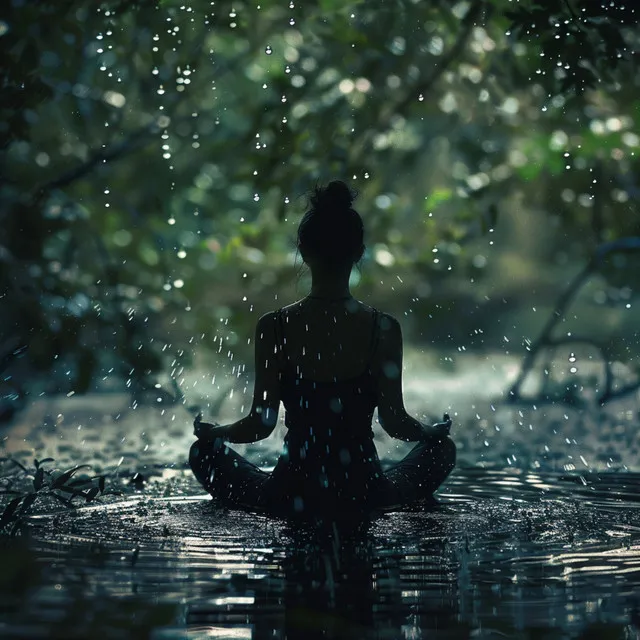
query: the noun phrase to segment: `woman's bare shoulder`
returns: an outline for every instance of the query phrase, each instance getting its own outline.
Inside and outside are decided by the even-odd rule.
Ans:
[[[345,303],[346,310],[353,316],[360,316],[365,323],[372,315],[377,314],[379,326],[383,330],[400,330],[400,322],[392,315],[355,298]],[[308,309],[304,299],[302,299],[265,314],[261,319],[267,321],[276,319],[280,313],[290,317],[298,315],[302,315],[308,312],[312,313],[317,312],[317,309]]]
[[[377,312],[378,316],[381,329],[399,328],[400,324],[396,317],[389,313],[368,305],[362,305],[371,311],[371,313]]]
[[[261,316],[259,318],[256,325],[257,330],[262,330],[270,328],[274,326],[278,315],[278,310],[274,311],[270,311],[265,313]]]

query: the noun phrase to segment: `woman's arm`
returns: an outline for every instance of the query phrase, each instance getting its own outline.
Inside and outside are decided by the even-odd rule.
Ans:
[[[273,431],[277,423],[280,401],[280,387],[278,369],[278,358],[275,331],[276,317],[274,313],[268,313],[261,317],[257,324],[255,335],[255,379],[252,406],[248,415],[235,423],[223,426],[201,423],[197,418],[194,424],[194,432],[200,439],[213,440],[220,438],[231,443],[245,443],[254,442],[268,437]]]
[[[391,316],[383,314],[380,321],[380,336],[377,355],[378,415],[381,426],[390,436],[406,441],[419,441],[432,438],[442,438],[448,435],[451,424],[449,417],[445,414],[444,422],[433,425],[425,425],[408,414],[404,405],[402,389],[403,345],[401,327],[397,320]]]

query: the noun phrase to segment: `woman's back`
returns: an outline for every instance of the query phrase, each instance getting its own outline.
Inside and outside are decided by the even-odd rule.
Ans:
[[[308,299],[276,312],[275,322],[281,367],[281,397],[286,409],[286,425],[288,429],[283,453],[274,472],[274,486],[292,486],[306,501],[319,502],[364,503],[382,472],[373,441],[371,422],[377,399],[374,362],[380,329],[380,312],[352,299],[328,304],[320,300]]]
[[[328,303],[321,299],[307,298],[281,310],[280,338],[282,350],[282,361],[301,378],[321,382],[332,382],[354,378],[364,373],[372,363],[377,339],[379,313],[374,309],[352,298]]]

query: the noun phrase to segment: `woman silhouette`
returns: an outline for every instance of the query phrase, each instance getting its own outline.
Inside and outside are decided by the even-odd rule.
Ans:
[[[255,382],[252,407],[248,416],[228,426],[203,423],[198,415],[194,423],[195,442],[190,449],[189,463],[197,479],[213,496],[228,504],[282,514],[313,516],[325,514],[350,515],[381,509],[389,510],[430,498],[455,466],[456,447],[448,436],[452,422],[445,413],[444,422],[426,426],[406,413],[402,393],[403,348],[400,325],[396,319],[356,300],[349,291],[349,277],[353,266],[364,253],[362,217],[352,208],[353,196],[345,182],[334,181],[324,188],[315,187],[298,230],[297,248],[311,272],[312,283],[310,295],[295,303],[260,317],[255,333]],[[281,400],[285,407],[286,434],[283,450],[272,474],[267,474],[224,444],[253,442],[270,436],[276,424]],[[418,443],[403,460],[383,472],[373,440],[372,417],[377,405],[380,424],[393,437]]]

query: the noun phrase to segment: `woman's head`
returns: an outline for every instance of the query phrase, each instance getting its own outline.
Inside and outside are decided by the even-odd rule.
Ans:
[[[362,217],[351,207],[356,195],[343,181],[332,181],[325,187],[316,186],[312,191],[309,201],[309,207],[298,228],[297,244],[304,261],[310,266],[332,271],[340,271],[350,268],[361,259],[364,251],[363,237],[364,231]]]

